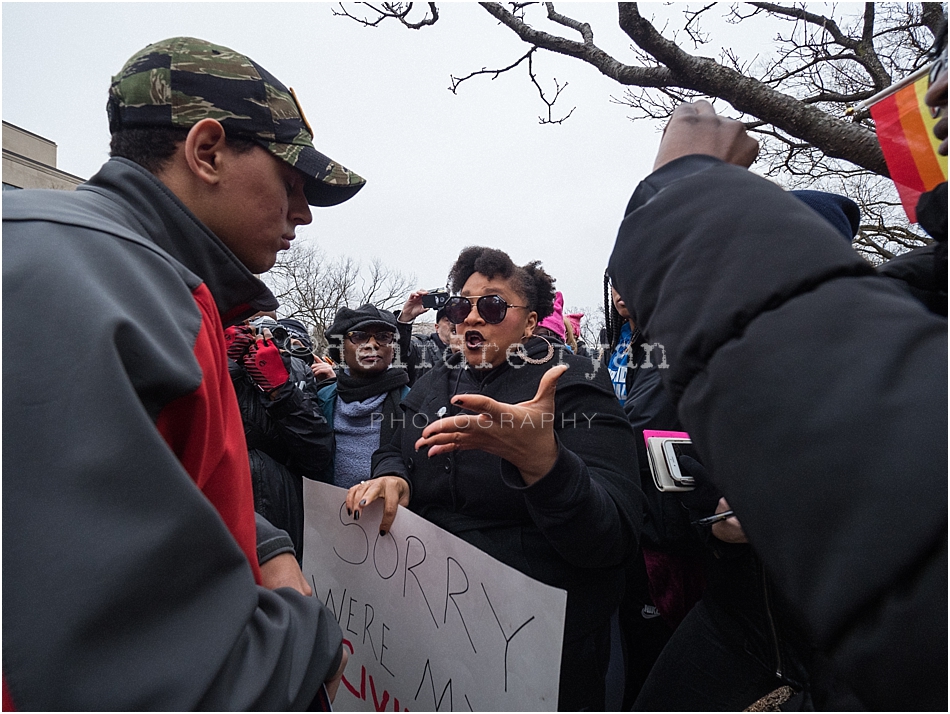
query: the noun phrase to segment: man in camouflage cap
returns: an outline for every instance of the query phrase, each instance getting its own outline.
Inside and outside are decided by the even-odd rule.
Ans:
[[[333,694],[345,666],[340,629],[333,615],[312,596],[282,533],[256,519],[242,420],[228,371],[223,328],[279,305],[255,274],[268,270],[311,216],[309,205],[328,206],[345,201],[363,187],[363,179],[319,153],[295,95],[252,60],[229,49],[191,38],[175,38],[149,46],[131,58],[111,84],[108,103],[112,157],[93,178],[73,192],[27,190],[7,193],[3,202],[3,296],[7,330],[26,335],[39,320],[62,367],[39,375],[34,351],[8,350],[3,361],[5,473],[3,495],[3,709],[69,710],[204,709],[230,710],[308,708],[326,683]]]
[[[230,137],[251,139],[305,175],[304,192],[310,205],[331,206],[349,199],[365,184],[362,178],[317,151],[312,142],[314,136],[294,93],[251,59],[230,49],[192,38],[180,37],[150,45],[132,57],[113,80],[107,107],[111,133],[134,127],[175,127],[187,129],[206,118],[216,119]]]

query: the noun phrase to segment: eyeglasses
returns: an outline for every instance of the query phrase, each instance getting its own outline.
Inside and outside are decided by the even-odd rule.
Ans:
[[[528,309],[528,306],[511,305],[498,295],[486,295],[484,296],[454,296],[449,298],[443,307],[443,313],[453,324],[461,324],[469,315],[474,304],[477,309],[478,313],[485,322],[492,325],[501,323],[505,319],[508,308],[519,308]]]
[[[932,86],[937,79],[942,73],[947,71],[948,63],[947,47],[944,46],[942,53],[936,58],[931,66],[928,77],[928,89]],[[929,108],[932,118],[937,119],[943,107],[937,106],[930,106]]]
[[[375,338],[376,344],[383,346],[392,344],[395,338],[395,333],[390,331],[384,331],[373,333],[360,330],[346,332],[346,339],[355,345],[361,345],[367,343],[371,338]]]

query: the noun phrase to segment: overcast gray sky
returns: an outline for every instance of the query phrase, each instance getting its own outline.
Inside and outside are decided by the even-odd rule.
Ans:
[[[569,84],[560,103],[564,111],[576,105],[573,116],[562,125],[538,125],[544,107],[522,68],[493,80],[482,76],[464,83],[456,96],[447,90],[450,75],[463,76],[482,67],[503,68],[521,56],[528,47],[474,3],[440,3],[442,17],[436,25],[415,32],[391,22],[372,29],[333,15],[331,3],[3,3],[2,7],[3,119],[57,143],[60,169],[88,179],[108,157],[108,131],[105,110],[108,82],[130,55],[151,42],[178,35],[196,36],[244,52],[296,91],[316,134],[315,145],[327,155],[366,177],[369,183],[359,195],[342,206],[315,210],[314,222],[298,232],[299,239],[321,245],[331,256],[346,255],[366,263],[376,256],[400,271],[415,274],[417,287],[438,287],[461,249],[469,244],[503,248],[519,265],[537,258],[556,279],[568,307],[595,308],[602,304],[602,276],[626,202],[639,180],[649,173],[659,137],[656,123],[628,120],[626,108],[609,101],[623,89],[582,62],[544,52],[538,55],[535,72],[551,91],[554,77]],[[630,62],[629,41],[617,27],[614,3],[562,3],[558,11],[591,22],[598,46]],[[649,10],[659,15],[680,12],[654,3]]]

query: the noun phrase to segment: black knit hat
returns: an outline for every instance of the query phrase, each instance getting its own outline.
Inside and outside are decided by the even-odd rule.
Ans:
[[[345,307],[338,310],[334,321],[325,331],[325,335],[329,341],[328,356],[341,364],[344,358],[341,352],[342,341],[348,332],[365,328],[371,326],[384,327],[393,332],[397,332],[397,323],[395,315],[387,310],[382,310],[371,304],[367,304],[355,309]]]
[[[823,217],[850,243],[859,230],[860,224],[860,210],[857,204],[847,197],[829,192],[810,190],[794,190],[789,193],[795,196]]]
[[[293,318],[283,318],[276,321],[285,328],[292,338],[299,340],[307,349],[312,351],[313,345],[311,338],[304,324],[298,320]]]
[[[342,336],[351,331],[365,328],[371,325],[376,325],[388,328],[393,332],[397,332],[397,323],[395,315],[387,310],[382,310],[371,304],[366,304],[355,309],[345,307],[338,310],[334,322],[326,331],[327,336],[338,335]]]

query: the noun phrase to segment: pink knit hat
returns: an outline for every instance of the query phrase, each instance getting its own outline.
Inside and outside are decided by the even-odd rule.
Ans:
[[[573,313],[565,316],[570,323],[574,332],[575,338],[580,339],[581,331],[581,320],[584,316],[585,313],[581,312],[579,313]]]
[[[563,294],[558,290],[554,302],[554,312],[539,322],[538,327],[544,327],[549,329],[559,336],[560,340],[565,340],[566,332],[563,320]]]

